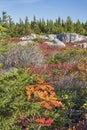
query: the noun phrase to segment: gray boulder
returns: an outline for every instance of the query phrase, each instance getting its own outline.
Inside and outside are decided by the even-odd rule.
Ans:
[[[85,41],[84,43],[80,43],[73,45],[76,47],[87,48],[87,43]]]
[[[56,35],[52,34],[46,34],[48,35],[44,35],[40,36],[41,39],[45,39],[52,40],[56,38]]]
[[[16,44],[18,44],[22,46],[24,46],[30,43],[30,44],[34,42],[31,40],[26,41],[25,39],[25,41],[21,41]]]
[[[53,34],[50,34],[48,35],[47,36],[49,40],[54,40],[56,37],[57,36]]]
[[[82,43],[82,48],[87,48],[87,43]]]
[[[54,45],[56,45],[60,47],[65,47],[65,44],[61,41],[59,39],[55,38],[53,41]]]
[[[22,37],[21,36],[21,40],[25,41],[32,40],[36,38],[36,34],[29,34],[29,35]]]
[[[57,37],[60,41],[65,42],[71,42],[72,43],[77,41],[86,40],[87,38],[87,37],[79,35],[75,33],[64,33],[62,34],[58,34]]]
[[[55,38],[55,39],[50,42],[45,42],[46,44],[51,45],[52,45],[56,46],[60,48],[65,47],[65,44],[61,41]]]

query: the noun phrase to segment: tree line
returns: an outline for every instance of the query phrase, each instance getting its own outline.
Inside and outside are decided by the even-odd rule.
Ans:
[[[2,14],[2,16],[0,18],[0,26],[1,26],[7,29],[7,34],[12,37],[28,35],[29,33],[44,34],[58,34],[66,32],[69,33],[77,33],[83,35],[87,35],[87,21],[84,23],[82,23],[79,19],[75,22],[74,23],[69,15],[66,20],[67,21],[65,21],[59,17],[54,21],[52,20],[46,19],[48,20],[44,20],[44,18],[38,20],[36,17],[37,16],[34,16],[32,21],[30,22],[28,18],[28,16],[26,16],[24,22],[20,17],[19,22],[17,22],[15,23],[11,17],[11,16],[8,15],[7,12],[3,11]]]

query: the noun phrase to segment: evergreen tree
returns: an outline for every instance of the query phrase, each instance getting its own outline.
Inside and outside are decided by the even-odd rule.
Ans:
[[[7,36],[6,32],[8,30],[5,28],[0,24],[0,44]]]
[[[54,22],[55,28],[55,33],[57,34],[62,33],[62,28],[63,30],[62,25],[61,18],[59,16],[58,20],[57,18],[55,24]]]
[[[74,25],[72,20],[70,16],[68,16],[66,22],[65,27],[66,25],[66,32],[73,33],[74,31]]]
[[[75,25],[75,32],[82,35],[86,32],[85,31],[79,19],[78,19]]]
[[[2,20],[0,16],[0,24],[2,24]]]
[[[86,37],[87,35],[87,21],[86,21],[83,28],[84,28]]]
[[[53,32],[54,24],[52,20],[47,20],[47,32],[48,34],[52,34]]]
[[[20,17],[19,21],[19,25],[18,23],[17,26],[18,35],[21,36],[25,35],[25,30],[23,21]]]
[[[46,33],[47,31],[46,23],[44,19],[42,17],[42,21],[41,18],[38,23],[40,31],[40,33]]]
[[[14,34],[15,28],[15,24],[10,16],[8,16],[8,21],[9,25],[8,28],[8,32],[11,37],[16,36]]]
[[[3,27],[4,27],[8,28],[9,24],[8,26],[9,22],[8,24],[8,17],[7,12],[3,11],[2,14],[2,21],[1,19],[2,23]]]
[[[26,15],[25,22],[25,33],[26,35],[30,33],[31,33],[31,29],[29,21],[27,16]]]
[[[62,24],[61,22],[62,29],[62,33],[67,31],[66,30],[65,22],[62,18]]]
[[[35,15],[33,18],[33,21],[31,21],[31,28],[35,34],[36,33],[39,34],[40,33],[39,22],[38,20],[37,22]]]

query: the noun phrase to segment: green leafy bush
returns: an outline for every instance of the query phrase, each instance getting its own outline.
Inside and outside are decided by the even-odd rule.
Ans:
[[[18,128],[16,128],[14,124],[17,119],[17,118],[20,114],[24,114],[24,116],[27,112],[28,114],[28,110],[30,106],[29,102],[28,102],[24,93],[25,89],[25,85],[26,86],[33,83],[35,79],[35,75],[29,75],[27,70],[20,70],[17,72],[15,71],[11,73],[3,75],[0,78],[0,130],[5,130],[3,129],[10,130],[16,130],[16,129],[18,130]]]
[[[52,64],[61,63],[59,62],[64,63],[66,62],[67,63],[80,63],[83,59],[87,57],[87,51],[83,49],[71,49],[73,50],[69,49],[67,49],[65,50],[60,52],[56,54],[53,58],[51,57],[50,63]]]

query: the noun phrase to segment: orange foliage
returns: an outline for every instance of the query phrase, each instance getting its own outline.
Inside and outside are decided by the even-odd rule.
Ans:
[[[44,124],[45,120],[45,118],[40,118],[42,119],[38,118],[35,120],[37,123],[41,123]]]
[[[40,123],[40,126],[51,126],[51,124],[55,121],[53,119],[49,118],[50,119],[41,118],[37,118],[35,121],[38,123]]]
[[[45,102],[44,107],[47,109],[52,109],[52,106],[50,104],[46,103]]]
[[[58,100],[58,99],[54,91],[54,88],[52,86],[48,85],[46,84],[48,83],[44,83],[44,82],[41,78],[37,78],[37,84],[35,85],[31,85],[26,87],[26,93],[28,97],[29,102],[32,98],[34,98],[33,102],[34,101],[39,104],[43,105],[43,107],[45,107],[47,109],[52,109],[53,106],[58,106],[59,107],[63,104],[59,101]]]
[[[37,80],[38,85],[39,83],[41,83],[39,84],[44,83],[42,79],[38,77]]]

